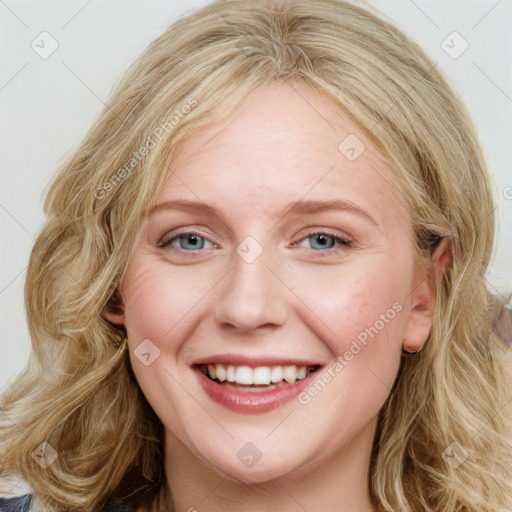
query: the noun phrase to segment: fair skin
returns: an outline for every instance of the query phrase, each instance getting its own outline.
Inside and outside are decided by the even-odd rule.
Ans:
[[[154,202],[160,206],[144,222],[120,288],[124,309],[104,316],[127,329],[132,365],[139,385],[166,429],[166,476],[178,512],[287,511],[371,512],[368,483],[370,455],[378,414],[396,378],[403,346],[408,350],[419,350],[429,335],[432,310],[432,276],[439,276],[447,257],[437,252],[430,267],[419,266],[415,257],[410,219],[392,175],[361,130],[324,98],[304,88],[283,84],[263,88],[249,96],[223,126],[212,125],[182,144],[166,180]],[[265,412],[250,413],[231,410],[215,401],[202,389],[194,363],[215,356],[229,358],[233,354],[258,358],[268,357],[315,362],[320,368],[308,377],[314,382],[348,352],[354,339],[372,325],[378,330],[362,347],[307,404],[296,398]],[[286,207],[299,200],[342,200],[358,207],[282,215]],[[337,147],[350,134],[355,134],[367,147],[358,158],[351,162]],[[218,216],[200,211],[168,208],[163,204],[176,198],[205,203],[216,209]],[[235,251],[248,235],[258,241],[263,252],[250,264]],[[135,355],[136,348],[147,338],[161,353],[146,367]],[[242,461],[239,452],[249,442],[261,457],[251,468]],[[342,236],[350,244],[335,241],[332,236]]]

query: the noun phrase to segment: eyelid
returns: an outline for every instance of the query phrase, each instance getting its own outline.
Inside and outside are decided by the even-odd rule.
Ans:
[[[326,229],[317,229],[307,233],[303,236],[296,242],[292,243],[291,246],[294,247],[306,239],[316,235],[324,235],[330,238],[332,238],[339,243],[344,247],[353,247],[355,244],[354,240],[349,236],[345,234],[332,232]],[[320,253],[324,253],[336,252],[340,249],[333,248],[329,248],[324,250],[319,250],[311,249],[312,251]]]
[[[204,234],[198,231],[189,229],[187,230],[172,232],[167,232],[156,242],[156,246],[161,248],[169,246],[175,239],[188,235],[194,235],[203,238],[215,247],[218,247],[218,244],[217,244]],[[186,252],[193,252],[193,250],[190,250]]]
[[[303,238],[305,238],[316,235],[326,235],[333,238],[339,238],[351,243],[354,243],[354,240],[348,235],[344,233],[336,232],[332,232],[329,230],[320,228],[307,233]]]
[[[349,235],[332,232],[327,229],[320,229],[313,230],[305,234],[297,241],[292,243],[290,247],[296,247],[301,242],[315,235],[324,235],[330,238],[332,238],[343,247],[351,247],[355,245],[354,241]],[[157,247],[164,248],[171,245],[174,240],[180,237],[188,235],[194,235],[203,238],[216,248],[219,246],[208,237],[198,231],[189,229],[184,231],[169,232],[165,233],[156,243]],[[329,248],[325,249],[310,249],[314,252],[329,253],[339,251],[339,248]],[[194,250],[188,250],[185,252],[194,252]],[[203,251],[202,249],[198,249],[199,253]]]

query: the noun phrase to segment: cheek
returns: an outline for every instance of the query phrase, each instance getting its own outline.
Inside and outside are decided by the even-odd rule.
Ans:
[[[132,342],[141,337],[153,339],[161,337],[163,333],[171,328],[169,321],[168,313],[175,310],[169,302],[172,294],[166,285],[166,280],[161,278],[155,266],[137,266],[135,260],[129,267],[125,279],[125,284],[123,288],[123,298],[125,306],[125,320],[128,333]]]
[[[125,306],[126,328],[132,339],[143,338],[154,338],[161,342],[172,339],[173,335],[179,330],[181,336],[187,325],[190,314],[213,285],[214,280],[210,273],[200,272],[194,264],[187,268],[173,269],[169,262],[159,259],[134,256],[127,270],[123,284],[122,293]]]
[[[169,262],[144,254],[142,251],[133,255],[126,271],[121,289],[125,310],[125,323],[129,341],[131,365],[141,390],[157,415],[167,425],[172,425],[178,434],[185,439],[186,435],[180,422],[175,420],[179,417],[178,411],[185,409],[187,405],[182,402],[190,399],[188,395],[184,395],[182,386],[178,384],[175,377],[180,372],[178,358],[183,341],[187,339],[194,326],[191,313],[205,294],[205,284],[196,267],[173,269]],[[150,354],[144,361],[144,353]]]
[[[354,434],[377,416],[391,390],[399,369],[401,346],[406,324],[406,299],[410,268],[405,260],[399,264],[382,255],[362,260],[358,264],[318,269],[313,277],[305,273],[295,283],[297,295],[307,297],[306,304],[316,314],[308,324],[332,353],[331,362],[318,377],[319,383],[312,384],[299,398],[299,402],[305,405],[303,414],[307,415],[313,406],[322,417],[329,432],[328,438],[342,443],[345,436]],[[341,422],[344,426],[343,430],[339,428]]]
[[[401,347],[406,324],[407,296],[412,267],[408,261],[397,262],[385,255],[372,255],[374,257],[362,258],[356,263],[343,265],[319,267],[313,273],[304,271],[294,283],[297,295],[304,298],[304,303],[316,315],[310,322],[314,322],[316,331],[336,357],[341,356],[350,361],[357,360],[359,365],[367,366],[378,361],[379,366],[389,366],[394,371]]]

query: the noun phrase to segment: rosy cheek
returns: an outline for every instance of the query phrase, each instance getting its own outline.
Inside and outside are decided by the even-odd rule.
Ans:
[[[162,278],[157,265],[147,265],[135,258],[130,264],[126,273],[123,288],[123,297],[125,305],[126,325],[129,333],[136,337],[142,336],[146,337],[161,336],[165,329],[166,318],[173,309],[173,305],[168,302],[174,295],[168,291],[165,279]]]
[[[186,267],[175,267],[163,258],[146,255],[135,254],[127,270],[123,287],[123,296],[125,304],[126,323],[128,332],[132,334],[134,339],[142,337],[155,338],[159,343],[164,343],[173,337],[175,329],[180,332],[180,336],[191,318],[195,307],[207,293],[210,280],[209,276],[193,265]]]
[[[312,273],[304,272],[299,280],[295,281],[294,288],[309,309],[317,316],[326,340],[350,340],[380,320],[380,314],[386,315],[386,320],[395,320],[398,306],[393,307],[394,303],[403,301],[402,284],[397,273],[396,266],[383,257],[368,259],[364,265],[343,265],[321,268]],[[390,321],[385,326],[388,332],[392,326]],[[377,327],[382,327],[380,321]]]

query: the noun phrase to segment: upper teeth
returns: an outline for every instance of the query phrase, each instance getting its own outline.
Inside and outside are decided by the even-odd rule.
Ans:
[[[278,383],[284,380],[292,385],[297,380],[304,379],[312,368],[305,366],[288,365],[284,366],[271,366],[273,367],[264,366],[253,368],[246,366],[238,366],[218,364],[209,364],[207,367],[208,374],[211,378],[222,382],[226,381],[246,385],[268,385],[271,383]]]

